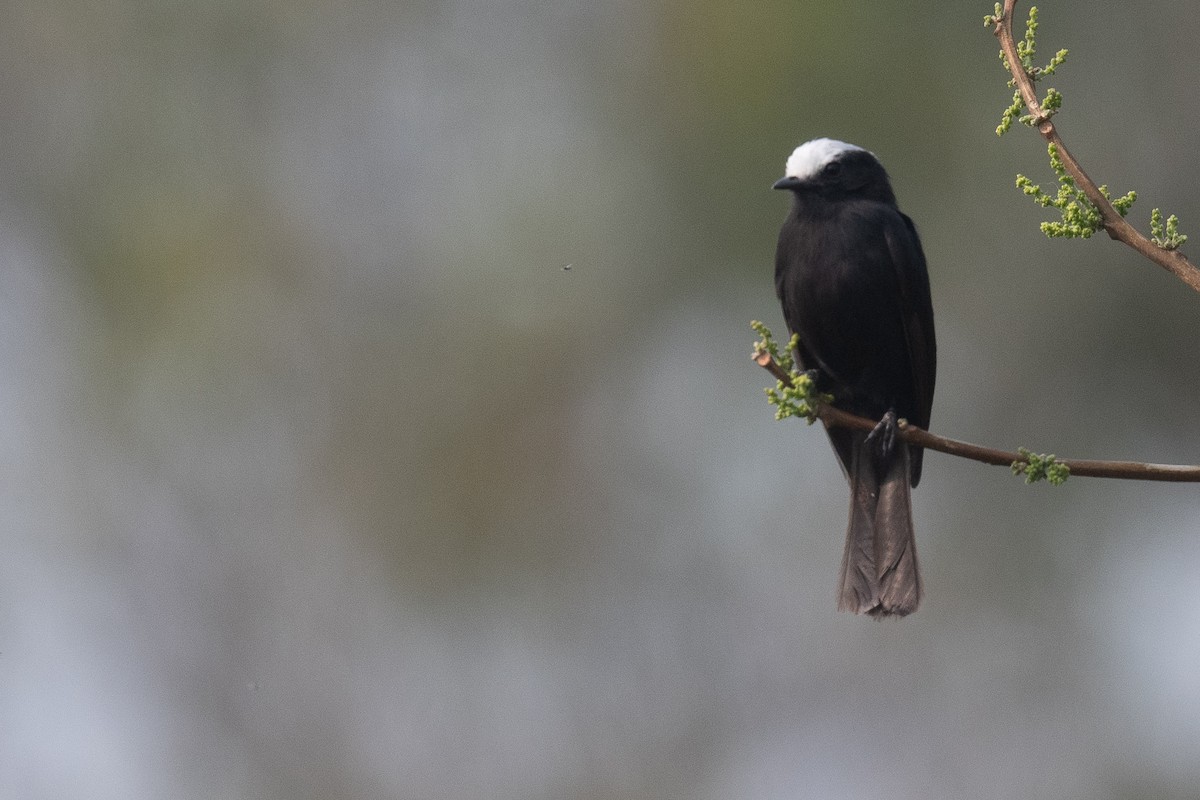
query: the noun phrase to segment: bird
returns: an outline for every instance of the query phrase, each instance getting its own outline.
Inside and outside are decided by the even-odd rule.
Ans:
[[[833,406],[879,422],[871,432],[825,426],[850,489],[851,505],[838,589],[838,609],[878,617],[902,617],[916,610],[922,598],[910,494],[921,478],[923,449],[899,439],[898,419],[928,429],[936,376],[936,344],[930,286],[924,252],[914,223],[898,207],[888,174],[877,157],[862,147],[829,138],[818,138],[799,145],[786,161],[785,174],[771,188],[790,192],[793,203],[779,233],[775,265],[775,288],[789,332],[798,336],[796,362],[814,377],[818,391],[832,395]]]

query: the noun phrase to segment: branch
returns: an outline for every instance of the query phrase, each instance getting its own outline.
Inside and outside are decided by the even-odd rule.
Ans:
[[[993,32],[999,40],[1015,85],[1028,109],[1034,125],[1045,139],[1055,146],[1066,170],[1074,179],[1082,192],[1101,214],[1103,228],[1111,238],[1124,243],[1152,262],[1162,267],[1184,282],[1194,291],[1200,293],[1200,270],[1177,250],[1161,248],[1129,224],[1075,159],[1062,140],[1051,118],[1054,112],[1044,109],[1038,98],[1033,77],[1025,68],[1013,35],[1012,26],[1017,0],[1004,0],[1002,13],[995,19]]]
[[[1053,463],[1067,466],[1071,476],[1114,478],[1174,482],[1200,482],[1200,466],[1168,465],[1134,462],[1066,459],[1056,458]],[[901,420],[899,434],[904,441],[928,449],[992,465],[1011,467],[1015,464],[1031,464],[1031,454],[1026,451],[1010,452],[943,437]],[[816,405],[816,416],[828,427],[842,427],[870,431],[877,425],[878,421],[851,414],[826,403]],[[794,386],[791,375],[777,363],[769,352],[759,349],[753,356],[755,362],[765,369],[786,386]]]

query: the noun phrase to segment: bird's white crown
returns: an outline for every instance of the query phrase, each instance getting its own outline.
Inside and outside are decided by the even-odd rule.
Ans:
[[[785,177],[807,179],[815,176],[826,165],[843,153],[849,151],[863,151],[862,147],[829,138],[819,138],[807,142],[796,148],[786,162]]]

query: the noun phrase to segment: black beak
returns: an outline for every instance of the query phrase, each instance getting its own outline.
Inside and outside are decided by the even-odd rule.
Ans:
[[[802,185],[802,181],[793,177],[784,177],[777,181],[771,187],[776,190],[793,190],[798,188]]]

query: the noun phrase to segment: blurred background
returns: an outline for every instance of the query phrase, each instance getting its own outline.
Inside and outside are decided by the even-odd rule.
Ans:
[[[796,144],[825,134],[871,148],[889,168],[902,208],[918,222],[929,258],[941,353],[933,429],[978,443],[1087,457],[1190,463],[1200,460],[1196,410],[1200,296],[1108,238],[1050,242],[1036,228],[1047,216],[1012,186],[1017,171],[1053,185],[1041,139],[1025,128],[998,140],[993,131],[1010,96],[981,4],[662,1],[111,2],[5,3],[0,33],[0,790],[2,798],[360,798],[570,800],[653,798],[1196,798],[1200,777],[1200,495],[1194,486],[1073,479],[1059,489],[1026,485],[1003,470],[932,454],[914,499],[927,600],[915,617],[885,624],[834,612],[848,491],[822,431],[775,421],[761,391],[769,377],[750,361],[751,318],[784,330],[772,286],[774,242],[788,200],[769,189]],[[1062,133],[1098,181],[1141,196],[1130,217],[1143,230],[1158,205],[1198,237],[1199,20],[1176,2],[1096,6],[1079,0],[1042,4],[1041,52],[1073,51],[1052,84],[1066,94]]]

